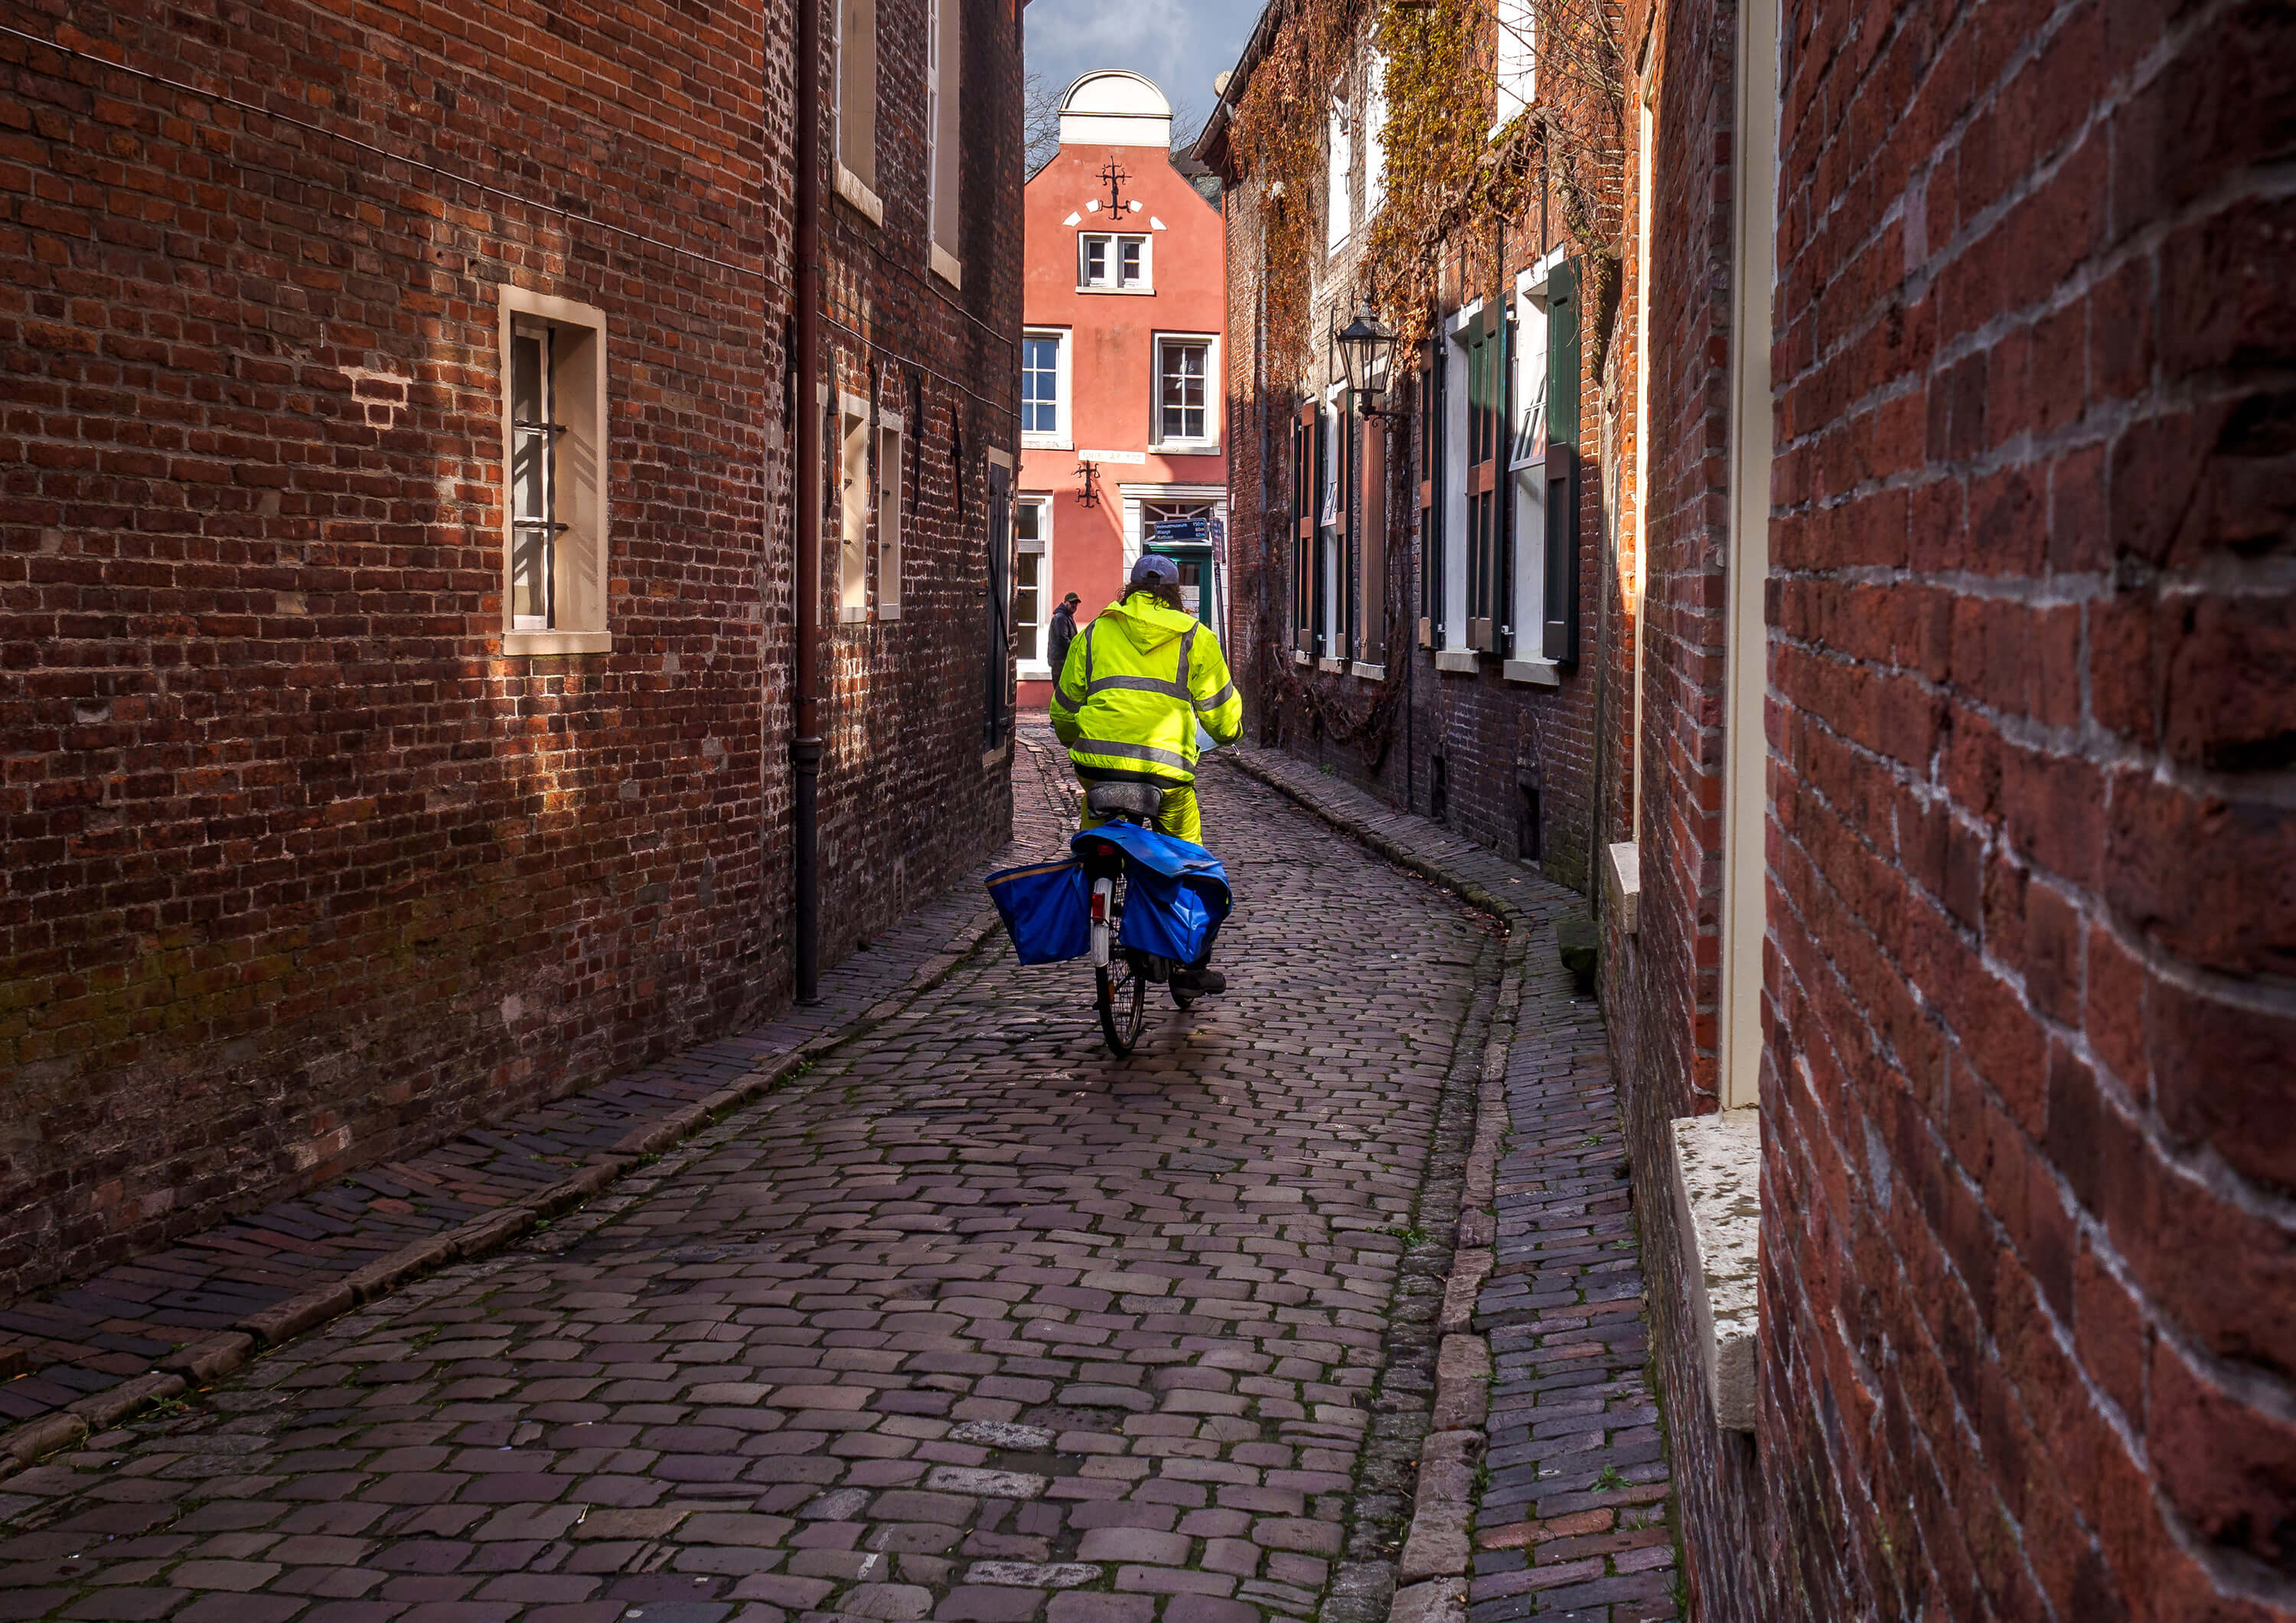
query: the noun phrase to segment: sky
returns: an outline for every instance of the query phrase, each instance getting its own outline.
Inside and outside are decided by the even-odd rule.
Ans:
[[[1086,71],[1110,68],[1131,70],[1154,80],[1178,113],[1185,108],[1193,116],[1186,129],[1175,126],[1175,136],[1192,135],[1215,104],[1212,79],[1234,66],[1256,21],[1260,9],[1254,0],[1031,0],[1024,12],[1029,68],[1057,95]]]

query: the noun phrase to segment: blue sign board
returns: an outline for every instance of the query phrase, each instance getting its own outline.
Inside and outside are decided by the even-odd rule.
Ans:
[[[1159,520],[1155,525],[1155,540],[1161,543],[1182,542],[1201,542],[1210,539],[1210,522],[1207,516],[1197,516]]]

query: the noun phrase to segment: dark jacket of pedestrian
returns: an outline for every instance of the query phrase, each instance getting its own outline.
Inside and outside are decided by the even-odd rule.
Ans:
[[[1080,600],[1072,594],[1053,612],[1049,628],[1048,664],[1056,678],[1063,668],[1068,648],[1078,633],[1073,610]]]

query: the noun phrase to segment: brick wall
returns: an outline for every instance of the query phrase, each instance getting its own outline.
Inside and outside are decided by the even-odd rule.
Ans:
[[[577,21],[477,6],[366,10],[283,3],[266,7],[20,7],[6,21],[67,50],[0,36],[6,78],[0,335],[11,402],[0,422],[0,793],[9,850],[0,907],[0,1206],[22,1216],[0,1241],[0,1298],[764,1015],[788,997],[790,495],[783,335],[791,279],[789,16],[722,7]],[[1006,827],[1004,776],[980,762],[986,648],[983,450],[1012,443],[1009,340],[1018,318],[1018,67],[1013,17],[991,0],[968,33],[968,135],[1010,159],[972,165],[963,294],[923,283],[922,135],[889,119],[882,234],[835,227],[842,287],[929,376],[904,620],[837,633],[837,737],[824,777],[824,912],[833,954],[968,863]],[[597,305],[609,321],[611,654],[507,658],[501,651],[501,441],[496,288],[504,283]],[[922,7],[887,5],[888,86],[922,54]],[[883,793],[892,759],[943,787],[930,819]]]
[[[1418,498],[1422,423],[1416,408],[1419,357],[1399,354],[1388,408],[1412,407],[1411,416],[1386,424],[1388,646],[1384,678],[1320,671],[1292,663],[1291,423],[1302,400],[1328,383],[1320,337],[1309,367],[1269,354],[1260,335],[1266,262],[1263,183],[1238,176],[1223,194],[1227,220],[1231,512],[1233,516],[1231,657],[1253,736],[1510,855],[1529,858],[1536,848],[1546,877],[1584,890],[1590,879],[1599,610],[1616,577],[1608,551],[1606,462],[1597,432],[1605,395],[1584,343],[1580,573],[1583,657],[1553,688],[1505,680],[1498,657],[1487,655],[1474,672],[1439,672],[1432,651],[1418,647],[1417,621],[1426,612]],[[1535,205],[1490,236],[1505,243],[1503,254],[1475,251],[1450,278],[1450,311],[1532,265],[1562,240]],[[1363,230],[1337,255],[1312,250],[1309,332],[1319,335],[1349,318],[1365,276]],[[1526,787],[1537,794],[1536,844],[1526,830]],[[1309,701],[1282,702],[1291,684],[1313,691]],[[1603,177],[1604,207],[1615,209],[1615,174]],[[1536,546],[1527,548],[1518,566],[1540,567]],[[1540,633],[1534,626],[1518,636],[1535,653]],[[1362,726],[1384,708],[1384,723]]]
[[[1821,6],[1785,46],[1774,554],[1771,1199],[1802,1215],[1769,1254],[1765,1355],[1793,1582],[1820,1610],[2032,1611],[2038,1596],[2062,1616],[2258,1616],[2296,1608],[2296,1004],[2289,998],[2292,684],[2288,372],[2296,357],[2284,268],[2296,212],[2263,168],[2296,152],[2286,98],[2296,32],[2284,8],[2010,3],[1967,12],[1913,9],[1877,33],[1872,15]]]
[[[1703,1618],[2296,1616],[2296,1267],[2295,1004],[2288,995],[2291,676],[2285,261],[2292,24],[2263,5],[1853,9],[1829,3],[1788,15],[1784,62],[1770,623],[1762,1394],[1757,1447],[1713,1433],[1693,1372],[1667,1216],[1643,1198],[1685,1544]],[[1652,301],[1652,535],[1640,935],[1611,943],[1605,999],[1624,1062],[1638,1169],[1656,1163],[1662,1117],[1711,1100],[1719,839],[1723,442],[1732,18],[1661,5],[1653,54],[1662,106]]]

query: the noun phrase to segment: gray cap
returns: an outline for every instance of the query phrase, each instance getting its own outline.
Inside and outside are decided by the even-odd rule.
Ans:
[[[1134,586],[1158,585],[1177,585],[1179,573],[1176,562],[1161,554],[1144,553],[1136,563],[1130,573],[1130,584]]]

